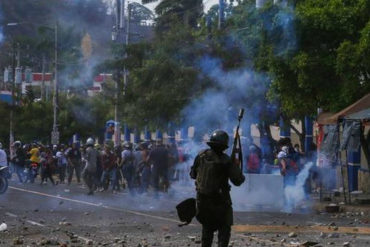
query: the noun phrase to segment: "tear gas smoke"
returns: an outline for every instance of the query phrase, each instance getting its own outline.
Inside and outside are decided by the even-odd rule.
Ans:
[[[87,104],[80,104],[76,105],[73,105],[71,110],[76,120],[80,123],[86,125],[90,124],[94,124],[96,121],[96,116],[94,116],[91,112],[91,107]],[[89,113],[91,114],[88,114]]]
[[[4,28],[0,27],[0,43],[2,43],[4,38],[3,31],[2,29]]]
[[[305,185],[310,173],[310,169],[312,168],[313,164],[312,162],[308,162],[300,172],[297,177],[295,183],[295,184],[286,186],[284,191],[285,197],[285,211],[290,212],[294,209],[300,206],[304,206],[301,203],[306,199],[305,186]]]
[[[195,126],[196,132],[201,134],[208,133],[213,130],[218,128],[228,130],[230,133],[235,126],[239,108],[246,108],[246,114],[244,123],[258,122],[260,106],[260,102],[265,101],[265,96],[268,86],[268,81],[266,75],[256,73],[249,69],[239,69],[231,71],[224,71],[220,60],[215,58],[207,57],[203,57],[197,64],[203,75],[211,78],[214,84],[211,88],[205,91],[203,95],[191,102],[182,112],[184,120],[185,126]]]
[[[202,95],[194,100],[183,110],[182,115],[184,119],[184,126],[195,126],[196,131],[197,141],[201,140],[201,136],[206,133],[210,133],[216,129],[222,129],[227,130],[231,135],[236,124],[236,118],[239,108],[246,108],[246,115],[242,122],[243,135],[249,137],[250,133],[250,124],[259,122],[263,110],[268,107],[272,111],[277,111],[278,107],[271,107],[266,99],[266,94],[269,86],[270,80],[266,74],[256,72],[251,68],[242,68],[230,71],[225,71],[222,66],[222,61],[216,58],[205,56],[196,63],[203,76],[211,79],[213,83],[212,87],[204,92]],[[247,181],[240,188],[233,188],[231,192],[235,209],[240,211],[257,210],[263,210],[262,207],[267,206],[266,210],[284,210],[284,195],[289,199],[288,204],[291,205],[290,210],[305,198],[304,184],[308,176],[309,170],[313,163],[305,167],[299,175],[296,184],[284,191],[283,182],[283,177],[279,174],[275,174],[247,175]],[[282,55],[297,48],[295,28],[294,24],[295,18],[293,8],[284,3],[279,8],[271,22],[268,16],[260,15],[263,20],[263,26],[268,35],[274,36],[278,29],[279,37],[275,39],[274,49],[275,54]],[[194,153],[190,152],[193,158],[202,149],[194,149]],[[248,44],[241,44],[247,47]]]

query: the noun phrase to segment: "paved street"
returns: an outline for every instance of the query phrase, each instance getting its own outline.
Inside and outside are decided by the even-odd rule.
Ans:
[[[113,194],[109,193],[97,193],[93,196],[87,196],[85,188],[81,185],[59,185],[55,187],[48,185],[31,184],[24,185],[12,183],[7,193],[0,197],[0,219],[7,224],[8,230],[0,233],[0,246],[10,246],[17,243],[24,246],[49,245],[80,246],[88,245],[103,246],[200,246],[200,225],[194,220],[192,225],[179,228],[176,214],[174,207],[182,198],[170,192],[167,196],[162,194],[158,200],[149,195],[133,197],[126,193]],[[277,212],[236,212],[231,245],[236,246],[297,246],[301,244],[319,243],[315,246],[342,246],[347,242],[352,246],[369,246],[370,240],[370,228],[369,215],[358,213],[328,214],[316,212],[308,214],[289,214]]]

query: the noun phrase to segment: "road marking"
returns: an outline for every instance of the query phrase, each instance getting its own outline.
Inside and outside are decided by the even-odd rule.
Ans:
[[[96,207],[123,212],[132,214],[145,217],[161,220],[175,223],[179,224],[183,223],[179,221],[174,219],[165,217],[157,216],[140,212],[136,211],[119,208],[110,206],[104,205],[101,203],[93,203],[69,198],[60,196],[60,195],[57,196],[49,194],[39,192],[30,190],[22,189],[17,187],[9,186],[9,188],[15,190],[29,193],[52,198],[61,199],[67,201]],[[195,225],[193,224],[188,224],[193,226]]]
[[[14,218],[18,217],[18,216],[9,212],[6,212],[5,215],[10,217],[14,217]]]
[[[335,232],[340,233],[361,234],[370,235],[370,227],[346,227],[338,226],[338,229],[334,228],[335,227],[323,226],[292,226],[270,225],[234,225],[232,229],[236,232],[261,233],[286,233],[290,232],[305,233],[317,233],[321,232],[328,233],[333,233]]]
[[[26,220],[26,222],[30,223],[30,224],[42,227],[44,227],[46,226],[42,224],[31,220]]]
[[[31,220],[26,220],[26,222],[31,223],[29,224],[36,225],[41,227],[45,227],[46,226],[42,224]],[[4,214],[10,217],[17,218],[18,216],[12,213],[8,212],[7,212]]]

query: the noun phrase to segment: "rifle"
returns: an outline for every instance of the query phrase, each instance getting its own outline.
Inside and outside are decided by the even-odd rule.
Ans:
[[[231,158],[233,162],[237,159],[239,161],[239,165],[241,170],[243,169],[243,160],[242,149],[239,131],[240,127],[240,123],[243,117],[244,113],[244,109],[242,107],[239,112],[238,119],[238,124],[235,132],[233,145],[232,150]]]

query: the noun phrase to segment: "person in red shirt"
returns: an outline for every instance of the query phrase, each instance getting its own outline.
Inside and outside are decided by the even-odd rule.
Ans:
[[[112,150],[113,148],[113,144],[111,141],[107,141],[104,146],[104,151],[102,152],[101,159],[103,170],[102,176],[101,179],[101,183],[103,187],[100,191],[105,191],[108,189],[110,180],[112,183],[112,191],[116,182],[116,174],[117,170],[116,163],[116,158]]]
[[[261,160],[258,154],[258,150],[257,150],[256,146],[252,145],[249,148],[249,153],[247,157],[247,164],[246,162],[247,168],[247,173],[258,174],[260,173],[261,167]]]

